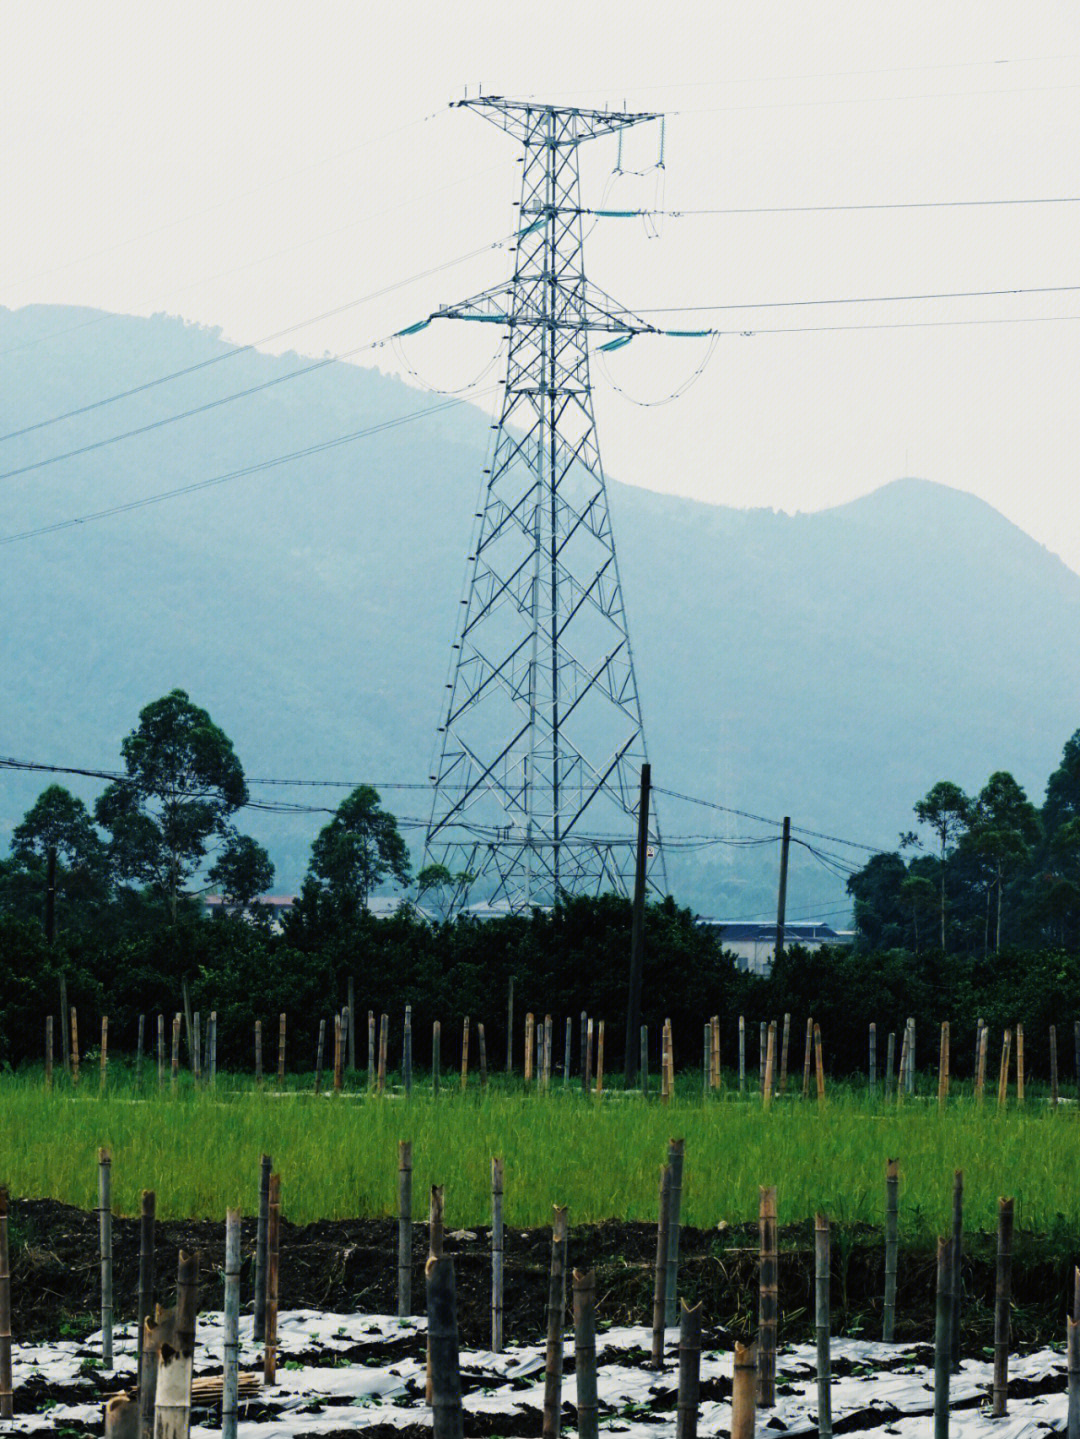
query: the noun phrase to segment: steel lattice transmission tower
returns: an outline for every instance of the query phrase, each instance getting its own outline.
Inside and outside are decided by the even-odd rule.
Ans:
[[[442,863],[456,876],[472,876],[479,891],[516,909],[552,904],[558,896],[632,889],[640,767],[647,757],[635,674],[593,412],[589,368],[589,331],[622,337],[654,329],[589,284],[584,273],[578,145],[659,116],[548,106],[484,97],[462,101],[519,140],[525,149],[514,276],[508,282],[432,316],[501,324],[509,328],[507,376],[456,638],[425,848],[425,864]],[[650,827],[650,881],[654,890],[667,887],[656,822]]]

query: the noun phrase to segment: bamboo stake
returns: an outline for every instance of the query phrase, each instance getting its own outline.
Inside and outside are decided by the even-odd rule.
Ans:
[[[740,1095],[745,1092],[746,1066],[745,1021],[745,1017],[740,1013],[738,1031],[738,1057],[739,1091]]]
[[[266,1287],[266,1309],[264,1351],[264,1386],[276,1386],[276,1376],[278,1340],[279,1257],[280,1249],[280,1175],[271,1173],[269,1187]]]
[[[1013,1198],[998,1198],[997,1248],[994,1325],[994,1361],[992,1401],[992,1417],[1004,1417],[1007,1412],[1008,1364],[1011,1339],[1011,1256],[1013,1229],[1014,1205]]]
[[[433,1096],[437,1096],[439,1092],[441,1056],[441,1022],[436,1019],[433,1023],[432,1046],[432,1086]]]
[[[1005,1029],[1003,1037],[1003,1042],[999,1076],[998,1097],[998,1104],[999,1110],[1007,1107],[1008,1079],[1010,1060],[1011,1042],[1012,1038],[1011,1030]]]
[[[604,1061],[605,1021],[600,1019],[598,1025],[597,1048],[597,1067],[595,1091],[598,1097],[603,1093]]]
[[[715,1092],[720,1090],[721,1074],[720,1022],[717,1014],[710,1019],[710,1087]]]
[[[571,1076],[572,1042],[573,1029],[571,1017],[567,1016],[565,1023],[564,1048],[564,1064],[563,1081],[565,1086],[570,1083]]]
[[[286,1047],[286,1014],[282,1012],[279,1016],[277,1075],[277,1086],[280,1091],[284,1087]]]
[[[814,1027],[814,1044],[817,1090],[817,1097],[819,1104],[825,1102],[825,1080],[823,1064],[822,1043],[820,1025],[815,1022]]]
[[[592,1088],[593,1066],[593,1053],[594,1021],[590,1016],[587,1020],[586,1029],[586,1044],[585,1077],[584,1089],[586,1094],[590,1093]]]
[[[444,1217],[444,1195],[442,1186],[432,1185],[429,1194],[429,1248],[428,1269],[433,1259],[441,1259],[443,1255]],[[433,1402],[432,1359],[430,1325],[426,1345],[426,1378],[425,1399],[429,1407]]]
[[[488,1074],[485,1027],[481,1021],[477,1027],[481,1088],[486,1089],[488,1081]]]
[[[180,1013],[175,1013],[173,1019],[172,1036],[170,1084],[173,1091],[177,1090],[178,1082],[181,1027],[182,1017]]]
[[[553,1030],[551,1014],[546,1014],[543,1025],[543,1056],[542,1073],[543,1087],[546,1093],[550,1085],[553,1063]]]
[[[868,1081],[869,1093],[872,1100],[876,1098],[877,1076],[877,1027],[875,1022],[870,1022],[869,1029],[869,1064]]]
[[[317,1044],[314,1085],[314,1091],[317,1095],[320,1091],[323,1065],[326,1028],[326,1019],[321,1017],[319,1025]]]
[[[937,1255],[937,1284],[934,1371],[934,1439],[948,1439],[949,1425],[950,1347],[952,1312],[952,1287],[953,1265],[951,1240],[939,1237]]]
[[[667,1233],[667,1272],[665,1286],[665,1327],[674,1327],[678,1314],[677,1288],[679,1260],[682,1185],[685,1151],[685,1139],[669,1139],[667,1162],[670,1175],[667,1200],[668,1210]]]
[[[777,1225],[777,1194],[775,1186],[762,1186],[759,1191],[760,1266],[759,1277],[758,1408],[771,1408],[775,1406],[775,1370],[778,1304]]]
[[[815,1310],[818,1429],[820,1439],[832,1439],[831,1393],[830,1320],[830,1268],[831,1248],[829,1219],[818,1212],[815,1216]]]
[[[1080,1327],[1073,1318],[1067,1317],[1067,1364],[1068,1376],[1067,1439],[1080,1439]]]
[[[582,1011],[580,1015],[580,1040],[579,1044],[580,1054],[580,1066],[581,1080],[583,1093],[587,1093],[589,1082],[586,1073],[586,1067],[589,1060],[588,1031],[588,1017],[586,1012]]]
[[[953,1373],[959,1373],[960,1357],[960,1333],[963,1238],[963,1171],[958,1169],[954,1174],[952,1247],[953,1271],[951,1284],[952,1292],[952,1312],[950,1338],[950,1351]]]
[[[492,1298],[491,1303],[492,1353],[499,1354],[503,1352],[503,1329],[504,1241],[503,1203],[504,1167],[502,1158],[493,1157],[491,1163],[492,1211],[491,1243],[492,1261]]]
[[[11,1314],[11,1285],[9,1239],[9,1188],[0,1185],[0,1419],[11,1419],[14,1413],[13,1400]]]
[[[712,1085],[712,1027],[711,1022],[705,1021],[703,1027],[703,1062],[702,1073],[703,1097],[708,1099]]]
[[[896,1102],[898,1106],[902,1104],[906,1086],[908,1063],[910,1032],[909,1028],[905,1025],[902,1042],[900,1060],[896,1090]]]
[[[675,1091],[675,1069],[672,1022],[668,1017],[665,1021],[666,1041],[666,1052],[668,1076],[668,1097],[673,1098]]]
[[[426,1269],[427,1305],[433,1439],[463,1439],[463,1426],[453,1259],[433,1256],[428,1259]]]
[[[70,1033],[71,1037],[70,1054],[72,1084],[77,1086],[79,1077],[79,1055],[77,1015],[76,1008],[72,1006],[70,1012]]]
[[[907,1078],[907,1091],[909,1095],[914,1095],[917,1069],[916,1058],[916,1025],[913,1017],[909,1017],[907,1021],[907,1028],[909,1032],[909,1048]]]
[[[209,1066],[209,1078],[211,1088],[216,1088],[217,1058],[217,1011],[211,1011],[208,1030]]]
[[[679,1349],[679,1366],[676,1413],[676,1439],[696,1439],[697,1434],[700,1387],[701,1327],[701,1303],[689,1308],[683,1299],[681,1306]]]
[[[563,1365],[563,1323],[566,1305],[567,1207],[555,1205],[553,1213],[552,1246],[547,1313],[547,1339],[545,1365],[545,1385],[542,1428],[543,1439],[556,1439],[561,1426],[561,1396]]]
[[[884,1097],[887,1102],[893,1085],[895,1058],[895,1032],[889,1032],[887,1040],[887,1052],[884,1088]]]
[[[639,1066],[641,1077],[642,1096],[648,1099],[649,1089],[648,1066],[649,1053],[648,1032],[648,1025],[642,1024],[640,1031],[640,1053]]]
[[[973,1061],[973,1075],[977,1074],[979,1055],[979,1049],[984,1022],[983,1018],[979,1016],[976,1023],[974,1056]]]
[[[469,1061],[469,1033],[470,1025],[469,1016],[464,1017],[461,1057],[461,1087],[463,1091],[467,1088]]]
[[[578,1439],[598,1439],[598,1413],[595,1332],[595,1271],[582,1272],[577,1269],[573,1270],[573,1298],[575,1341],[575,1372]]]
[[[802,1098],[806,1100],[809,1096],[813,1041],[813,1020],[811,1016],[807,1020],[805,1042]],[[760,1365],[760,1352],[757,1361]]]
[[[193,1076],[197,1087],[201,1079],[202,1074],[201,1025],[201,1016],[199,1011],[195,1011],[193,1017],[193,1039],[192,1062]]]
[[[379,1039],[377,1085],[377,1091],[380,1095],[385,1092],[388,1056],[388,1038],[389,1018],[386,1013],[381,1013],[379,1024]]]
[[[98,1153],[99,1203],[98,1201],[102,1343],[102,1364],[105,1369],[113,1369],[113,1339],[112,1326],[113,1304],[111,1179],[111,1157],[107,1149],[101,1148]]]
[[[156,1387],[153,1422],[155,1439],[187,1439],[190,1428],[191,1387],[196,1325],[198,1273],[199,1266],[198,1255],[181,1251],[178,1260],[177,1301],[175,1311],[163,1315],[158,1308],[155,1324],[147,1323],[146,1345],[156,1352]]]
[[[768,1027],[767,1036],[762,1089],[762,1102],[765,1109],[770,1108],[773,1094],[773,1074],[775,1059],[775,1051],[776,1029],[775,1022],[770,1022]]]
[[[376,1027],[374,1011],[368,1010],[367,1031],[368,1075],[367,1086],[369,1091],[374,1090],[376,1081],[377,1055],[376,1050]]]
[[[938,1100],[939,1110],[943,1110],[946,1106],[948,1098],[949,1082],[949,1060],[950,1028],[949,1021],[942,1021],[940,1032],[939,1073]]]
[[[263,1342],[265,1335],[267,1288],[267,1268],[270,1180],[272,1167],[270,1155],[263,1154],[260,1159],[259,1205],[257,1223],[256,1258],[254,1285],[253,1343]]]
[[[255,1022],[255,1077],[257,1086],[261,1087],[263,1082],[262,1049],[262,1020],[258,1018]],[[176,1045],[175,1040],[178,1033],[178,1026],[174,1024],[174,1056],[176,1051]]]
[[[142,1364],[144,1328],[145,1321],[153,1314],[154,1300],[156,1194],[153,1190],[142,1190],[140,1205],[140,1244],[138,1280],[136,1328],[136,1367],[141,1393],[144,1385]]]
[[[47,1090],[51,1091],[53,1087],[53,1015],[46,1016],[45,1031],[46,1064],[45,1073],[45,1085]]]
[[[1017,1101],[1018,1105],[1023,1105],[1025,1097],[1025,1072],[1024,1049],[1024,1038],[1023,1025],[1018,1023],[1016,1027],[1016,1071]]]
[[[340,1013],[335,1012],[333,1016],[334,1038],[333,1077],[333,1088],[335,1093],[341,1092],[343,1080],[343,1048]]]
[[[412,1150],[411,1141],[399,1141],[398,1192],[398,1302],[397,1313],[399,1318],[406,1318],[410,1315],[412,1306],[411,1287],[412,1263]]]
[[[754,1439],[756,1415],[757,1365],[757,1346],[753,1344],[745,1346],[736,1340],[735,1345],[732,1396],[732,1409],[730,1439]]]
[[[533,1036],[535,1024],[535,1018],[532,1012],[528,1012],[525,1017],[524,1083],[527,1088],[531,1084],[533,1076]]]
[[[222,1439],[236,1439],[238,1417],[239,1324],[240,1290],[240,1212],[236,1209],[228,1209],[226,1218],[223,1336],[222,1432]]]
[[[765,1088],[766,1064],[767,1028],[765,1021],[759,1021],[759,1093],[764,1096]]]
[[[411,1098],[413,1070],[412,1035],[412,1010],[411,1005],[406,1005],[405,1010],[403,1041],[403,1079],[406,1098]]]
[[[987,1055],[988,1027],[984,1026],[980,1033],[979,1039],[978,1062],[976,1078],[976,1098],[977,1104],[981,1105],[984,1099],[986,1064]]]
[[[99,1090],[105,1091],[107,1080],[108,1024],[108,1016],[102,1016],[101,1025],[100,1059],[99,1064]]]
[[[652,1367],[660,1370],[663,1366],[665,1331],[666,1285],[667,1274],[670,1166],[666,1164],[661,1168],[658,1209],[656,1261],[654,1267],[654,1291],[651,1360]]]
[[[783,1095],[786,1089],[788,1073],[789,1044],[790,1034],[791,1014],[788,1012],[784,1014],[780,1061],[779,1094]],[[717,1044],[718,1042],[718,1019],[717,1022]]]
[[[886,1177],[885,1232],[885,1287],[883,1309],[883,1343],[894,1343],[897,1281],[899,1192],[898,1159],[889,1158],[887,1162]]]
[[[164,1080],[165,1056],[164,1015],[160,1012],[157,1017],[157,1051],[158,1073],[158,1085],[159,1089],[163,1086]]]
[[[1057,1041],[1056,1025],[1051,1025],[1049,1030],[1050,1050],[1051,1098],[1051,1105],[1055,1107],[1059,1104],[1059,1087]]]

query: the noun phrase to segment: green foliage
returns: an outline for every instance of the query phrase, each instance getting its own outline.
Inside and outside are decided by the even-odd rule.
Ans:
[[[330,823],[324,827],[314,841],[308,878],[313,888],[330,901],[339,914],[350,917],[363,909],[375,888],[391,878],[404,887],[410,880],[408,850],[398,830],[395,817],[383,810],[377,790],[362,784],[343,800]]]
[[[240,906],[246,906],[259,895],[269,890],[273,883],[274,867],[265,848],[249,836],[229,832],[223,850],[207,873],[207,882],[220,888],[224,898]]]

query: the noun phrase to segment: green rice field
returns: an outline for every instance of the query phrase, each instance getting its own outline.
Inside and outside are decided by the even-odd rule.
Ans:
[[[686,1139],[683,1222],[701,1228],[756,1219],[759,1184],[777,1185],[780,1222],[806,1220],[820,1207],[841,1223],[882,1223],[886,1158],[900,1158],[902,1231],[909,1241],[923,1240],[947,1224],[954,1168],[965,1170],[965,1211],[971,1228],[993,1228],[998,1195],[1016,1196],[1018,1226],[1039,1231],[1080,1224],[1080,1110],[1034,1099],[999,1113],[994,1096],[978,1107],[970,1096],[957,1097],[940,1113],[934,1097],[906,1098],[901,1106],[838,1088],[821,1104],[786,1095],[764,1111],[757,1095],[742,1098],[728,1090],[707,1099],[687,1084],[669,1104],[609,1088],[600,1099],[557,1084],[547,1096],[513,1087],[444,1088],[437,1098],[419,1084],[408,1101],[398,1090],[379,1096],[358,1091],[335,1095],[254,1086],[219,1074],[215,1089],[196,1090],[184,1075],[176,1092],[152,1084],[142,1094],[120,1077],[103,1092],[89,1068],[77,1089],[63,1078],[47,1093],[39,1073],[0,1078],[0,1179],[16,1197],[49,1197],[90,1209],[96,1204],[98,1148],[111,1150],[115,1212],[134,1215],[142,1188],[154,1188],[160,1217],[219,1218],[231,1204],[255,1212],[259,1155],[268,1152],[282,1176],[284,1214],[294,1222],[395,1213],[398,1140],[412,1140],[417,1213],[432,1182],[444,1185],[448,1228],[488,1223],[491,1156],[505,1160],[505,1220],[518,1228],[548,1223],[553,1202],[569,1204],[573,1223],[655,1218],[658,1174],[670,1136]]]

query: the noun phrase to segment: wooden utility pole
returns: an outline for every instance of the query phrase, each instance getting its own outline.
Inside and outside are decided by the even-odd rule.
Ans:
[[[790,817],[785,816],[783,822],[778,899],[776,938],[774,952],[774,964],[782,958],[785,934],[786,899],[790,837]]]
[[[651,767],[646,761],[641,767],[639,809],[634,894],[633,898],[629,992],[624,1053],[624,1085],[627,1089],[636,1086],[638,1078],[638,1037],[640,1031],[644,957],[644,913],[648,840],[649,802],[651,783]]]

